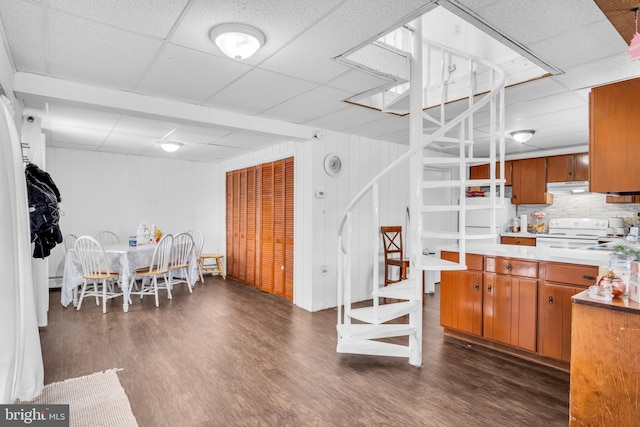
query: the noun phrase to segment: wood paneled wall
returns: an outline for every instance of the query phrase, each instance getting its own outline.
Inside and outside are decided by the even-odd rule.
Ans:
[[[293,300],[294,267],[294,157],[288,158],[226,173],[226,223],[227,273],[231,277],[265,291]]]

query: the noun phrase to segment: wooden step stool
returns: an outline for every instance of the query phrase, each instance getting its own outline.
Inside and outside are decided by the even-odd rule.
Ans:
[[[207,274],[209,273],[213,275],[220,274],[226,281],[226,277],[222,263],[223,255],[219,254],[201,254],[200,259],[200,269],[202,274]],[[206,260],[215,259],[215,264],[206,264]]]

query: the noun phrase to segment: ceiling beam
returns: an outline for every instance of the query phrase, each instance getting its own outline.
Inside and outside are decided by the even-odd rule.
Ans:
[[[113,113],[199,126],[222,128],[235,131],[288,139],[294,141],[305,141],[313,139],[314,128],[308,126],[234,112],[193,104],[129,92],[99,87],[30,73],[15,72],[13,90],[18,97],[25,100],[64,104]]]

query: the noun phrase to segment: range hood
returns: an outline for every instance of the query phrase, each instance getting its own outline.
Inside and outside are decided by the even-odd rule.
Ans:
[[[569,182],[559,182],[547,183],[547,192],[551,194],[576,194],[587,193],[589,190],[589,181],[571,181]]]

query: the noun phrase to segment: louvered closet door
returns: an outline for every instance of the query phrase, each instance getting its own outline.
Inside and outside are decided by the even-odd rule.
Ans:
[[[229,276],[245,283],[255,286],[264,291],[277,294],[291,300],[293,299],[293,267],[294,245],[293,239],[294,225],[294,158],[279,161],[228,173],[226,194],[227,204],[227,267]]]
[[[239,239],[240,241],[240,171],[234,171],[233,174],[233,252],[232,265],[230,269],[230,275],[235,278],[238,278],[239,270],[239,258],[243,256],[239,251],[240,244]]]
[[[284,253],[285,247],[284,239],[285,219],[284,210],[285,196],[284,192],[285,184],[285,173],[284,160],[274,162],[274,288],[273,292],[277,295],[284,296],[284,269],[285,257]]]
[[[233,175],[232,171],[226,174],[226,251],[227,273],[231,276],[234,255],[233,244]]]
[[[274,167],[273,163],[260,165],[261,174],[260,179],[261,192],[260,197],[261,216],[260,221],[261,232],[260,244],[260,289],[267,292],[274,293],[274,243]]]
[[[246,231],[245,235],[246,245],[245,257],[246,273],[245,283],[255,286],[256,282],[256,235],[257,199],[256,177],[258,172],[258,167],[247,168],[247,190],[246,197],[247,201],[246,208]]]
[[[238,223],[239,221],[238,232],[239,236],[238,240],[237,263],[236,276],[238,280],[244,282],[246,279],[246,237],[247,215],[247,169],[244,169],[239,172],[239,204]]]
[[[284,268],[284,296],[289,300],[293,300],[293,287],[294,253],[294,158],[289,158],[285,160],[284,209],[284,230],[285,234],[284,238]]]

